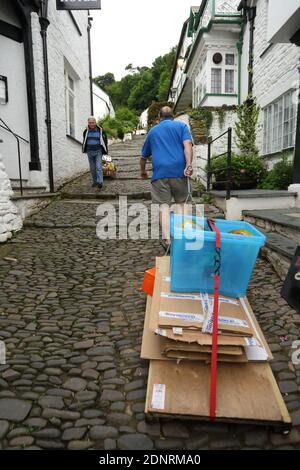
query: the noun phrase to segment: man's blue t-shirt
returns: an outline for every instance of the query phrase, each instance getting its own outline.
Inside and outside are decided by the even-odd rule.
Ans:
[[[152,168],[153,170],[152,181],[163,178],[169,178],[184,177],[184,170],[186,165],[185,160],[184,148],[183,141],[188,140],[193,141],[189,130],[186,124],[180,121],[176,121],[169,119],[165,119],[151,129],[148,134],[142,149],[142,158],[145,159],[148,157],[152,156]]]

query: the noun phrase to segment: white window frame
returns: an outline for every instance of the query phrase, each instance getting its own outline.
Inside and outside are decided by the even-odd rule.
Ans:
[[[222,92],[222,68],[220,67],[212,67],[211,70],[211,81],[210,85],[211,89],[211,93],[216,94],[221,94]],[[213,72],[216,71],[220,72],[218,75],[218,85],[220,85],[220,90],[218,91],[213,90]]]
[[[75,138],[75,118],[76,120],[75,111],[76,98],[75,87],[75,80],[73,76],[66,70],[65,71],[65,104],[66,110],[65,108],[66,114],[66,131],[67,135],[69,135]],[[73,81],[73,90],[70,86],[69,81]],[[73,110],[71,110],[71,97],[73,100]],[[73,115],[73,120],[72,117],[72,113]]]
[[[283,151],[283,150],[294,147],[295,143],[296,125],[296,105],[294,101],[294,90],[289,90],[288,92],[282,95],[276,100],[263,109],[263,155],[266,155]]]
[[[221,93],[216,93],[212,91],[212,81],[210,77],[210,94],[235,95],[237,92],[237,57],[235,51],[215,51],[211,53],[211,67],[210,65],[211,72],[210,72],[212,76],[212,69],[221,69]],[[225,83],[226,70],[232,70],[234,75],[233,80],[233,92],[226,92]],[[215,52],[220,52],[223,57],[222,64],[213,64],[212,58]],[[234,65],[226,65],[226,55],[234,55]]]

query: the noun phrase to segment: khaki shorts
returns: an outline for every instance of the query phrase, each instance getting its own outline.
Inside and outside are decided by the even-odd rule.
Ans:
[[[182,178],[178,177],[179,178],[164,178],[156,180],[151,183],[151,188],[152,202],[155,204],[166,204],[170,205],[172,203],[172,199],[174,199],[175,203],[183,203],[186,201],[188,194],[188,185],[187,178],[183,177]]]

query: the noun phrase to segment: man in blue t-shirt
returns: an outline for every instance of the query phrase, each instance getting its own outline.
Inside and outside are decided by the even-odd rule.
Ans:
[[[147,158],[152,156],[152,175],[151,188],[152,202],[156,204],[165,205],[170,205],[173,198],[176,203],[182,204],[186,201],[188,194],[188,184],[187,177],[191,177],[193,172],[192,165],[193,154],[192,145],[192,137],[187,125],[180,121],[174,121],[171,107],[166,106],[161,109],[159,114],[160,122],[150,130],[144,143],[140,163],[142,179],[147,179],[146,164]],[[166,248],[170,241],[169,227],[162,224],[163,236],[163,246]],[[160,219],[162,223],[162,214]]]

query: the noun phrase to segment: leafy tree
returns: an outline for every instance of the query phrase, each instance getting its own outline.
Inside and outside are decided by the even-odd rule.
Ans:
[[[133,67],[132,63],[128,64],[125,68],[129,73],[119,81],[115,81],[113,74],[108,73],[103,76],[96,77],[94,81],[100,85],[110,96],[115,108],[126,107],[135,112],[140,113],[151,105],[151,101],[164,101],[167,97],[173,65],[175,60],[175,47],[169,53],[158,57],[154,60],[151,68],[145,66],[139,67]]]
[[[135,109],[137,112],[141,112],[148,107],[151,102],[156,98],[155,89],[155,81],[151,72],[152,71],[144,71],[140,73],[140,79],[131,91],[130,95],[128,99],[128,105],[131,109]]]
[[[112,73],[109,72],[104,75],[95,77],[93,80],[95,84],[106,91],[106,88],[110,85],[114,83],[115,83],[115,78],[113,73]]]
[[[99,122],[109,137],[119,138],[122,139],[125,133],[133,131],[137,126],[139,118],[134,112],[129,109],[125,107],[120,107],[116,112],[115,118],[107,116]]]

